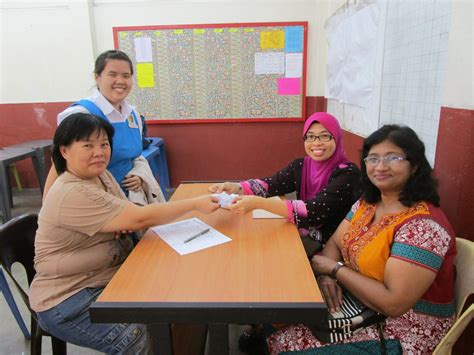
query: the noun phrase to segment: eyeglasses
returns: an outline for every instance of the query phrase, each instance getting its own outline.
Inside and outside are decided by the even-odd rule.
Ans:
[[[333,136],[329,134],[313,135],[315,134],[308,134],[304,136],[304,141],[307,142],[314,142],[318,139],[321,142],[328,142],[333,139]]]
[[[394,165],[402,161],[408,160],[407,158],[400,156],[393,155],[389,155],[387,156],[381,157],[373,156],[367,157],[363,159],[368,166],[376,166],[382,161],[384,165]]]

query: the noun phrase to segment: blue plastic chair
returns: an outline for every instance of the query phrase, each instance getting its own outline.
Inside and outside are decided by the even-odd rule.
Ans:
[[[17,306],[14,299],[8,284],[3,272],[2,268],[0,268],[0,290],[3,294],[21,330],[25,337],[25,338],[30,339],[30,334],[24,322]]]

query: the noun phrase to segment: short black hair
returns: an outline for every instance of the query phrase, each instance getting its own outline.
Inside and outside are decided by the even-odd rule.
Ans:
[[[437,191],[437,182],[432,175],[432,169],[425,155],[425,146],[414,131],[410,127],[391,124],[383,126],[369,136],[364,140],[361,158],[361,183],[363,191],[363,199],[369,203],[375,203],[381,200],[381,194],[378,188],[369,179],[367,173],[364,158],[366,158],[372,146],[387,140],[391,142],[403,150],[412,167],[416,167],[399,196],[399,201],[405,206],[410,207],[417,202],[424,201],[429,202],[436,206],[439,206],[439,195]]]
[[[56,170],[59,175],[67,170],[67,163],[60,151],[60,146],[68,146],[76,141],[87,139],[95,133],[105,132],[108,138],[111,149],[112,151],[114,130],[113,126],[107,121],[99,117],[86,113],[75,113],[66,117],[59,125],[56,130],[53,141],[52,159]]]
[[[94,73],[97,75],[101,75],[109,59],[110,60],[122,60],[128,62],[128,63],[130,67],[131,74],[133,75],[133,64],[131,60],[128,55],[124,52],[117,50],[109,50],[100,54],[97,58],[95,62],[95,64]]]

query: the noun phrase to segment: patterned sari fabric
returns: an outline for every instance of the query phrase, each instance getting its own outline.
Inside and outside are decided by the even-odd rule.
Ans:
[[[395,258],[424,267],[436,273],[436,277],[431,286],[411,310],[397,318],[387,318],[384,329],[385,339],[399,339],[405,354],[431,354],[438,343],[451,327],[454,320],[454,258],[456,253],[454,234],[445,216],[439,208],[424,202],[420,202],[402,212],[384,216],[378,223],[373,223],[376,207],[363,201],[357,201],[346,218],[351,222],[351,226],[343,237],[343,246],[342,255],[347,266],[367,276],[383,282],[385,265],[389,257]],[[280,330],[270,336],[267,340],[272,355],[287,351],[324,347],[329,345],[321,342],[303,325],[295,325]],[[378,332],[375,326],[359,329],[351,338],[341,341],[347,343],[374,340],[379,339]]]

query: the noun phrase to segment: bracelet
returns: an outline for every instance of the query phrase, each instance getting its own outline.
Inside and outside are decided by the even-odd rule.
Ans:
[[[340,268],[344,267],[346,265],[343,262],[339,261],[338,261],[333,269],[330,274],[330,277],[336,280],[336,275]]]

